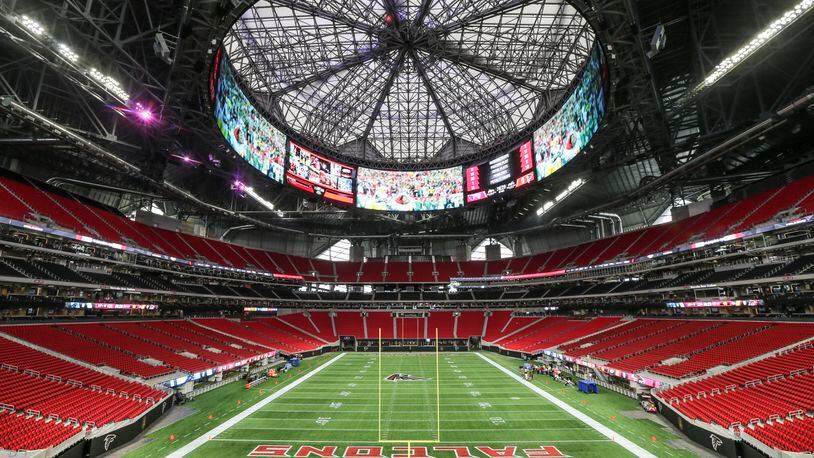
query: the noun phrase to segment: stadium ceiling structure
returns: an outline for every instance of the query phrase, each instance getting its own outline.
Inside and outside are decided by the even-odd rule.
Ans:
[[[316,143],[345,155],[401,163],[419,164],[439,159],[459,157],[497,142],[528,127],[558,101],[579,74],[595,41],[595,33],[585,18],[566,0],[509,1],[411,0],[312,0],[308,1],[261,0],[247,8],[230,29],[224,41],[224,49],[249,92],[281,123]]]
[[[387,48],[391,60],[399,56],[401,30],[416,30],[414,17],[441,22],[440,10],[470,24],[444,40],[470,47],[467,55],[453,46],[415,49],[421,67],[407,53],[387,95],[399,90],[412,97],[427,86],[399,85],[398,75],[443,64],[469,75],[482,88],[495,84],[528,96],[510,104],[539,100],[532,118],[562,98],[555,86],[579,68],[580,52],[558,48],[569,68],[523,68],[530,46],[518,47],[515,42],[556,41],[553,35],[531,35],[548,23],[578,47],[597,40],[605,52],[610,74],[607,115],[584,157],[525,193],[507,193],[483,205],[425,214],[375,214],[339,208],[250,174],[247,164],[227,146],[215,128],[209,99],[208,74],[216,51],[241,17],[261,5],[252,0],[46,0],[0,1],[0,163],[0,167],[49,181],[129,213],[156,205],[169,216],[212,228],[211,234],[255,230],[279,234],[324,234],[333,241],[346,237],[350,226],[359,237],[488,237],[507,232],[524,239],[540,233],[538,249],[548,249],[545,232],[587,231],[605,211],[621,215],[625,229],[650,225],[674,203],[728,195],[745,185],[814,161],[814,131],[805,128],[814,118],[811,83],[814,66],[814,15],[807,13],[738,65],[722,73],[716,68],[802,0],[571,0],[557,3],[528,0],[436,0],[426,3],[279,0],[277,12],[288,11],[287,19],[276,17],[289,34],[275,36],[296,49],[313,51],[306,67],[291,66],[283,81],[252,80],[251,72],[242,73],[258,105],[264,105],[258,89],[320,80],[357,109],[366,101],[378,103],[383,93],[371,85],[358,100],[347,90],[389,78],[386,71],[359,76],[365,66],[340,59],[363,56],[363,43]],[[340,156],[416,169],[437,159],[460,164],[494,133],[479,124],[490,116],[508,116],[496,99],[473,96],[460,111],[444,111],[446,117],[479,115],[475,122],[464,125],[481,136],[452,130],[433,117],[433,137],[456,139],[416,157],[405,142],[406,156],[386,158],[396,150],[374,143],[374,125],[363,142],[335,140]],[[121,106],[102,80],[86,70],[94,69],[118,82],[130,98],[153,108],[160,121],[148,129],[111,107]],[[274,211],[229,189],[238,176],[274,206]],[[343,114],[338,110],[313,113],[315,120],[367,124]],[[579,178],[585,184],[542,215],[536,214]],[[431,115],[436,103],[423,97],[401,102]],[[281,104],[267,105],[270,116],[287,126]],[[431,83],[438,93],[453,80],[449,72]],[[667,39],[663,49],[652,49],[651,44],[659,29]],[[718,73],[721,79],[697,93],[697,86]],[[367,64],[392,69],[391,62],[374,57]],[[437,94],[443,108],[455,107],[455,100]],[[387,25],[386,7],[402,13]],[[286,94],[306,94],[307,86],[294,87]],[[380,107],[378,117],[366,117],[367,123],[391,113]],[[328,84],[345,76],[348,87]],[[546,9],[540,5],[561,5],[563,10]],[[303,114],[311,113],[313,105],[303,104]],[[317,249],[330,241],[314,240]],[[518,33],[505,25],[514,20]],[[328,43],[320,51],[313,43]],[[350,70],[337,71],[343,62]]]

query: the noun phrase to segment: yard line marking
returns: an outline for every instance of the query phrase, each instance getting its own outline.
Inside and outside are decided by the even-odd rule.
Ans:
[[[343,400],[344,405],[375,408],[375,404],[367,403],[360,403],[350,402],[354,398],[348,398],[347,400]],[[303,406],[324,406],[324,403],[309,403],[299,402],[295,403],[285,402],[281,402],[280,405]],[[442,407],[462,407],[471,406],[471,403],[454,403],[442,402]],[[284,409],[280,410],[276,409],[263,409],[263,411],[273,411],[294,412],[301,411],[301,409]],[[492,402],[492,405],[499,406],[516,406],[518,403],[510,403]],[[415,402],[411,401],[409,402],[395,402],[390,404],[394,404],[411,406],[415,405]],[[303,399],[303,398],[290,396],[288,400],[299,399]],[[556,410],[554,409],[547,409],[547,406],[540,406],[540,409],[545,410]],[[524,399],[532,400],[537,398],[528,397],[530,398],[522,398]],[[317,398],[308,398],[311,399],[319,399]]]
[[[330,360],[324,363],[298,379],[271,394],[262,400],[195,439],[183,447],[168,455],[168,458],[181,458],[192,452],[207,442],[210,437],[214,437],[233,427],[239,422],[253,414],[260,409],[312,377],[344,356],[346,353],[341,353]]]
[[[584,427],[558,428],[512,428],[509,430],[498,430],[490,429],[490,434],[499,433],[512,433],[518,431],[584,431],[590,428],[586,426]],[[303,427],[249,427],[237,426],[230,429],[235,431],[240,430],[260,430],[283,431],[302,431]],[[317,431],[368,432],[375,432],[379,430],[373,428],[321,428]],[[456,432],[483,432],[485,428],[444,428],[445,434]],[[427,428],[399,428],[399,432],[409,431],[413,432],[417,431],[426,432]],[[413,442],[435,442],[434,439],[411,440]],[[502,442],[505,440],[497,440],[492,442]],[[649,456],[655,458],[651,455],[640,455],[643,456]],[[388,433],[385,430],[383,434]]]
[[[488,363],[550,402],[581,421],[601,434],[617,443],[637,457],[652,458],[657,458],[653,454],[590,417],[572,407],[558,398],[543,390],[537,386],[525,380],[518,375],[489,358],[479,352],[475,354]]]
[[[263,409],[259,412],[284,413],[292,414],[303,413],[317,413],[324,412],[324,408],[318,409],[277,410],[269,409]],[[445,417],[459,416],[468,419],[470,414],[480,412],[480,408],[476,406],[466,405],[472,408],[453,413],[445,412]],[[399,414],[410,414],[433,413],[426,410],[405,410],[399,409]],[[342,409],[342,414],[353,413],[370,413],[370,410],[346,410]],[[248,420],[256,420],[263,419],[264,421],[270,418],[280,418],[278,417],[254,416]],[[550,410],[540,410],[543,412],[553,412],[554,408]],[[514,415],[518,412],[508,411],[506,413]],[[556,417],[550,417],[554,419],[563,417],[560,414]],[[489,402],[490,407],[496,405]],[[296,417],[289,420],[297,421]],[[342,406],[337,407],[329,406],[332,408],[338,408]],[[539,418],[543,420],[548,418]],[[450,420],[444,419],[445,422]],[[501,404],[505,406],[509,404]]]
[[[528,418],[506,419],[505,422],[516,422],[539,421],[558,422],[562,421],[567,422],[574,422],[574,419],[561,416],[555,417],[540,417]],[[430,423],[435,422],[433,418],[414,419],[390,419],[391,422],[406,423]],[[343,418],[336,418],[332,420],[339,422],[362,423],[372,423],[371,419]],[[444,419],[444,423],[470,423],[483,420],[474,420],[470,417],[459,419]],[[313,418],[287,418],[286,422],[303,422],[310,423]],[[269,417],[253,417],[245,420],[244,423],[256,420],[260,421],[264,424],[268,423]],[[366,413],[369,411],[345,411],[342,413]],[[418,411],[413,413],[423,413],[430,414],[435,412]],[[408,413],[403,411],[399,411],[399,413]],[[292,428],[283,428],[287,430]]]
[[[282,440],[278,438],[270,439],[252,439],[230,438],[213,438],[212,441],[231,442],[251,442],[262,443],[260,442],[271,443],[289,442],[306,443],[357,444],[365,440],[350,440],[346,441],[338,440],[291,439],[286,438]],[[521,441],[513,440],[510,442],[519,444],[524,443],[538,444],[542,442],[549,443],[575,443],[598,442],[613,442],[609,439],[582,439],[578,440],[535,440]],[[467,441],[467,445],[473,446],[480,445],[489,445],[497,443],[502,443],[501,441],[485,442],[475,442]],[[462,441],[442,442],[433,442],[435,444],[449,444],[460,445]]]

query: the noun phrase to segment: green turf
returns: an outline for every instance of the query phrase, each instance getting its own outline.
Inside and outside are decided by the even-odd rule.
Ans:
[[[554,446],[567,455],[578,457],[616,457],[631,456],[629,452],[496,369],[473,353],[441,353],[439,361],[440,377],[436,377],[436,357],[432,354],[384,354],[380,362],[376,353],[348,353],[305,382],[206,443],[190,455],[201,457],[247,456],[257,445],[338,445],[340,454],[347,445],[377,445],[381,439],[388,456],[397,442],[411,440],[413,446],[458,445],[503,447],[513,445],[518,447],[518,455],[525,456],[524,449]],[[665,442],[673,437],[653,421],[628,419],[620,412],[638,410],[636,401],[611,392],[587,396],[545,377],[539,377],[533,382],[658,456],[693,456],[686,451],[673,449]],[[196,414],[150,435],[154,440],[127,456],[146,458],[164,456],[269,394],[274,387],[273,382],[248,392],[237,383],[202,396],[191,405],[201,410]],[[381,423],[378,418],[380,370],[383,378],[395,372],[406,373],[426,380],[393,382],[381,381]],[[520,360],[488,353],[483,354],[514,371]],[[329,355],[307,360],[307,366],[296,377],[335,356]],[[452,452],[429,451],[432,456],[451,457]],[[177,436],[175,441],[169,441],[169,433]],[[239,408],[236,404],[236,398],[243,400]]]
[[[194,409],[195,413],[179,421],[155,431],[145,437],[149,442],[135,450],[125,454],[129,458],[144,458],[165,456],[196,438],[201,434],[215,427],[274,392],[292,382],[312,369],[330,359],[333,355],[327,354],[306,360],[302,367],[282,376],[277,379],[269,380],[249,390],[245,389],[245,382],[237,382],[229,384],[199,396],[192,402],[185,406]]]

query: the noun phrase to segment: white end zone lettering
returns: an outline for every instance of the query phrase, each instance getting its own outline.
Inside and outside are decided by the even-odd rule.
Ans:
[[[442,457],[467,458],[524,458],[567,457],[557,447],[542,445],[538,448],[523,448],[519,455],[517,446],[504,446],[500,448],[494,448],[489,446],[439,445],[430,447],[422,446],[411,447],[408,454],[408,446],[392,446],[392,455],[385,455],[385,446],[346,446],[340,455],[340,446],[332,445],[318,446],[304,445],[297,446],[287,445],[259,445],[247,455],[253,457],[278,457],[309,458],[313,457],[332,458],[437,458],[430,452],[441,452]]]

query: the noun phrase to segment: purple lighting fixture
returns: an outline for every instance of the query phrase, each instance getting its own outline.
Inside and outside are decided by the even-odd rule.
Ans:
[[[143,122],[147,124],[151,123],[154,119],[154,114],[149,109],[144,107],[139,104],[137,104],[136,112],[136,116]]]
[[[246,188],[245,184],[242,181],[235,179],[232,184],[231,187],[232,190],[239,194],[244,194]]]
[[[118,109],[116,111],[125,112],[135,118],[140,123],[144,125],[151,125],[156,123],[157,119],[156,115],[149,106],[144,105],[139,102],[137,102],[128,108]]]
[[[200,166],[201,162],[195,159],[188,154],[172,154],[171,156],[178,159],[183,164],[195,167]]]

